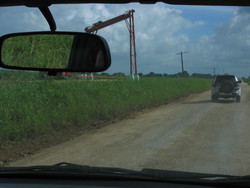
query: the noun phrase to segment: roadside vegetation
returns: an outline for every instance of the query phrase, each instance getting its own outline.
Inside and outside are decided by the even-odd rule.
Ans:
[[[250,84],[250,78],[246,78],[248,79],[244,79],[244,82],[248,83],[249,86]]]
[[[192,93],[206,90],[211,87],[211,79],[185,78],[141,78],[140,81],[134,81],[127,79],[108,81],[99,80],[93,81],[65,80],[39,79],[39,74],[30,73],[30,81],[27,76],[23,75],[15,82],[10,75],[9,80],[0,80],[1,84],[0,101],[0,140],[1,144],[36,138],[38,136],[50,134],[61,130],[78,129],[84,129],[98,126],[101,122],[107,122],[115,119],[117,120],[125,118],[134,113],[145,109],[160,106],[178,98],[186,96]],[[8,72],[3,73],[8,75]]]
[[[55,35],[36,35],[32,36],[26,35],[28,36],[15,36],[17,37],[7,39],[3,44],[2,50],[2,60],[6,65],[13,66],[29,67],[42,68],[64,68],[68,66],[68,62],[70,54],[73,38],[72,36],[59,35],[53,36]]]

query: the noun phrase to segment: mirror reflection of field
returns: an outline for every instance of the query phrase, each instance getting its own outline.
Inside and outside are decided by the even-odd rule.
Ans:
[[[207,90],[211,87],[211,80],[207,79],[181,78],[141,78],[139,81],[126,79],[96,79],[95,81],[87,80],[39,80],[36,74],[31,74],[29,79],[26,77],[21,77],[15,81],[10,76],[9,80],[1,80],[0,104],[0,141],[2,144],[10,142],[16,142],[29,139],[33,139],[40,135],[52,134],[63,129],[72,129],[76,128],[83,129],[86,127],[98,126],[98,122],[109,121],[123,119],[136,112],[149,108],[160,106],[180,97],[186,96],[191,93]]]
[[[16,37],[6,39],[3,44],[2,51],[2,61],[5,65],[12,66],[28,67],[41,68],[68,68],[68,62],[72,45],[73,37],[75,36],[67,35],[44,35],[34,35],[14,36]]]

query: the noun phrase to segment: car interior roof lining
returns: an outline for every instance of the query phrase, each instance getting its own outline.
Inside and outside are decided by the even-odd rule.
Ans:
[[[39,7],[46,7],[52,4],[68,4],[89,3],[103,3],[120,4],[134,2],[138,2],[144,4],[152,4],[158,2],[163,2],[168,4],[181,5],[208,5],[229,6],[250,6],[250,1],[244,0],[163,0],[159,1],[155,0],[11,0],[13,1],[5,0],[1,0],[0,2],[0,6],[18,6]]]

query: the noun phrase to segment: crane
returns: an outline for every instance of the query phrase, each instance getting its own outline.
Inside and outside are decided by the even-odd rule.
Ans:
[[[135,10],[132,9],[132,10],[127,11],[123,14],[113,18],[106,21],[100,21],[96,23],[95,22],[92,26],[88,27],[85,28],[85,32],[90,33],[97,34],[98,30],[102,29],[103,28],[119,22],[125,20],[129,32],[130,40],[130,76],[138,78],[137,66],[136,47],[135,37],[134,18],[134,14]]]

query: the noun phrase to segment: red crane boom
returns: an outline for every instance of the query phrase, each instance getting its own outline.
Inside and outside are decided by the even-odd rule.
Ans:
[[[121,21],[125,20],[129,32],[130,38],[130,74],[131,76],[135,76],[138,78],[137,66],[136,51],[135,33],[134,22],[134,10],[130,10],[126,12],[123,14],[114,18],[110,19],[106,21],[100,21],[94,24],[90,27],[86,27],[85,30],[86,32],[95,34],[99,31],[98,30],[116,23]]]

